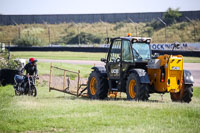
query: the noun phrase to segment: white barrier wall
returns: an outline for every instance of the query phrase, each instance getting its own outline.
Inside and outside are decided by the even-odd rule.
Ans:
[[[185,50],[188,51],[186,50],[195,51],[200,51],[200,43],[177,43],[180,44],[179,49],[181,50]],[[151,44],[151,49],[154,50],[171,50],[173,48],[174,44],[170,44],[166,43],[168,44]]]

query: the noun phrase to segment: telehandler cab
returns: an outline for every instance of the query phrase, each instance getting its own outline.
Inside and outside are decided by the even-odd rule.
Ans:
[[[93,70],[90,75],[88,79],[88,86],[87,86],[89,98],[94,99],[104,99],[111,93],[115,94],[118,92],[125,92],[127,95],[127,99],[132,100],[148,100],[150,93],[165,93],[169,92],[171,96],[172,101],[190,102],[192,98],[193,94],[193,78],[190,72],[183,69],[183,55],[177,55],[176,56],[170,55],[162,55],[157,57],[153,57],[150,45],[151,38],[134,37],[128,36],[130,37],[119,37],[110,39],[110,47],[107,55],[107,59],[102,58],[101,61],[105,63],[105,67],[99,66],[92,67]]]

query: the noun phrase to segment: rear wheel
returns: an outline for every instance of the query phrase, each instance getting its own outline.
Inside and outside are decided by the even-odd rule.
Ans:
[[[190,102],[191,102],[193,94],[193,89],[191,85],[186,85],[188,86],[185,86],[183,93],[182,101],[185,102],[189,103]]]
[[[193,94],[193,89],[191,85],[185,85],[183,90],[178,93],[170,93],[171,97],[171,100],[175,102],[184,102],[188,103],[191,102]]]
[[[128,78],[127,81],[126,89],[127,99],[131,100],[135,99],[133,100],[141,100],[143,101],[148,100],[149,94],[148,86],[149,85],[140,83],[139,76],[134,73],[131,73]]]
[[[101,76],[101,74],[95,71],[93,71],[90,75],[89,79],[88,80],[88,94],[89,98],[94,99],[105,99],[107,97],[108,89],[108,81],[104,78],[106,77]]]

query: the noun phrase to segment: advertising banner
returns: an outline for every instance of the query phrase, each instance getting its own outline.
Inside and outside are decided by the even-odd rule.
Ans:
[[[173,44],[175,43],[171,44],[167,43],[165,44],[151,44],[151,49],[154,50],[172,50],[175,44],[179,44],[178,48],[174,48],[174,50],[189,51],[200,51],[200,43],[177,43]]]

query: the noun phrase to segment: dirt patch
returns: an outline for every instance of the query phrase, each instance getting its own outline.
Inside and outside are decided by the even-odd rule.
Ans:
[[[39,76],[39,81],[38,79],[39,84],[43,84],[45,82],[49,82],[49,74],[45,74],[47,75],[43,75]]]

